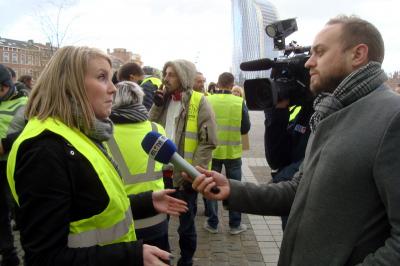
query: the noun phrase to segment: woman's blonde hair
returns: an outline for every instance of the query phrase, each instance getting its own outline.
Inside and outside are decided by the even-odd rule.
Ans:
[[[233,86],[233,87],[231,91],[233,92],[235,91],[239,92],[240,96],[240,97],[245,98],[245,94],[243,88],[237,85]]]
[[[94,112],[88,100],[84,82],[90,60],[96,58],[102,58],[108,61],[111,67],[111,59],[104,53],[96,48],[67,46],[57,51],[45,67],[34,86],[27,104],[25,113],[27,118],[37,117],[40,120],[44,120],[50,117],[56,118],[70,127],[75,127],[86,133],[93,127],[95,117]]]

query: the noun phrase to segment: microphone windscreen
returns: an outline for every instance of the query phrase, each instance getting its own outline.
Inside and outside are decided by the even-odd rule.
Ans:
[[[155,159],[155,160],[164,164],[168,164],[170,161],[172,156],[177,150],[175,145],[172,141],[155,131],[151,131],[146,135],[142,141],[141,145],[145,152],[149,154],[149,156]]]

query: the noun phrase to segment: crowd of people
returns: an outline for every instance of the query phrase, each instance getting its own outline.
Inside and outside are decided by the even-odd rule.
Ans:
[[[68,265],[169,265],[172,260],[168,238],[169,215],[180,216],[178,229],[180,254],[177,265],[191,265],[198,244],[195,225],[198,191],[204,196],[207,219],[202,229],[212,234],[219,233],[218,200],[229,210],[229,233],[235,235],[248,230],[241,220],[241,213],[282,216],[283,238],[278,265],[396,265],[400,262],[399,213],[396,208],[400,201],[399,156],[396,143],[400,142],[400,96],[385,85],[386,76],[381,67],[384,56],[384,42],[379,32],[371,23],[356,17],[339,16],[330,20],[315,38],[306,67],[310,72],[310,89],[316,99],[301,106],[292,106],[287,99],[280,99],[275,107],[265,110],[265,143],[266,159],[271,167],[273,183],[258,185],[241,182],[242,135],[248,134],[251,126],[243,89],[235,83],[235,77],[229,72],[221,72],[216,83],[210,82],[206,90],[206,79],[191,61],[180,59],[165,62],[161,72],[129,62],[113,72],[110,57],[96,48],[65,46],[56,52],[34,84],[31,76],[22,76],[16,81],[12,70],[0,64],[0,252],[3,266],[15,266],[20,264],[14,244],[10,219],[12,213],[21,236],[21,243],[25,253],[24,262],[26,266]],[[190,177],[177,165],[159,163],[142,149],[141,142],[150,131],[155,131],[173,141],[180,156],[201,171],[198,177]]]

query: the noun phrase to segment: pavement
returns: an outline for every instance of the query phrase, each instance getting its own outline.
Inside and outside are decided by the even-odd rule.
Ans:
[[[194,265],[204,266],[213,265],[217,266],[230,265],[273,266],[277,265],[282,237],[281,222],[280,217],[263,216],[242,214],[242,223],[247,224],[248,230],[238,235],[230,235],[228,223],[228,211],[224,210],[220,202],[219,211],[219,215],[220,221],[218,234],[211,234],[203,229],[203,225],[205,221],[203,200],[200,194],[198,200],[198,213],[196,219],[197,241],[197,248],[194,258]],[[263,112],[256,112],[250,111],[250,118],[252,125],[249,135],[250,143],[250,149],[243,152],[242,176],[242,181],[248,182],[252,182],[257,184],[269,182],[271,180],[269,168],[264,155],[264,143],[263,139],[264,129],[264,116]],[[179,249],[177,229],[179,219],[172,217],[170,221],[169,233],[170,239],[171,251],[175,256],[175,263],[179,258]],[[16,245],[21,259],[23,256],[23,251],[19,242],[19,232],[14,232]]]

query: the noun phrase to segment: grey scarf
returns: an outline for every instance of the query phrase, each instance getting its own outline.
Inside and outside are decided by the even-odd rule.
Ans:
[[[322,93],[318,95],[314,101],[314,109],[315,111],[310,120],[310,126],[313,133],[315,132],[320,121],[321,121],[333,113],[347,106],[361,98],[367,95],[378,87],[387,80],[387,76],[381,68],[381,64],[373,61],[353,72],[342,81],[334,91],[333,93]]]
[[[92,140],[95,145],[99,148],[112,164],[119,174],[121,177],[121,174],[118,165],[108,153],[103,143],[110,139],[113,133],[113,125],[112,121],[108,118],[107,119],[101,120],[96,119],[94,123],[94,126],[87,136]]]
[[[112,136],[113,132],[113,125],[112,121],[108,118],[107,119],[101,120],[95,119],[94,126],[89,132],[87,135],[89,138],[95,141],[100,143],[106,141]]]

